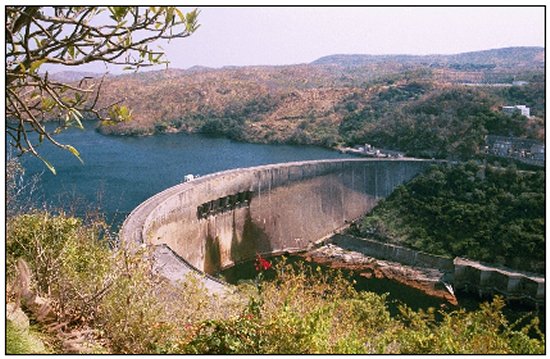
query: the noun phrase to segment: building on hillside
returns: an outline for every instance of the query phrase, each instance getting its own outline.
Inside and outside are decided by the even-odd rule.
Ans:
[[[367,157],[386,158],[405,158],[405,153],[403,152],[385,149],[378,149],[371,145],[366,142],[364,146],[355,146],[354,148],[346,147],[342,147],[338,149],[343,153],[349,153]]]
[[[530,108],[525,105],[516,105],[512,106],[502,106],[502,110],[505,114],[512,115],[515,113],[520,113],[521,115],[529,118],[530,116]]]
[[[544,162],[545,158],[545,148],[544,144],[536,144],[531,147],[531,152],[535,160]]]
[[[545,147],[544,143],[534,140],[492,135],[488,135],[486,138],[486,153],[490,155],[517,159],[523,162],[531,164],[544,166],[545,160]]]
[[[529,84],[529,82],[525,81],[513,81],[512,84],[514,86],[524,86]]]

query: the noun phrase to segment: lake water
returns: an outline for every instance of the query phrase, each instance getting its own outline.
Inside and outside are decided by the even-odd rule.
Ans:
[[[41,146],[38,151],[56,168],[57,175],[53,175],[41,161],[31,156],[23,156],[22,163],[26,170],[27,177],[42,173],[39,187],[32,200],[38,205],[44,203],[57,208],[71,204],[78,215],[87,209],[99,207],[106,215],[109,222],[116,226],[121,224],[128,213],[149,197],[169,187],[180,183],[186,174],[195,174],[204,175],[228,169],[283,162],[322,159],[345,158],[350,156],[319,147],[303,146],[252,144],[238,142],[221,138],[211,138],[199,135],[191,135],[182,133],[157,135],[145,137],[126,137],[104,136],[94,130],[95,122],[86,122],[85,130],[71,129],[63,132],[55,137],[59,142],[72,145],[80,152],[84,164],[67,151],[59,149],[48,143]]]

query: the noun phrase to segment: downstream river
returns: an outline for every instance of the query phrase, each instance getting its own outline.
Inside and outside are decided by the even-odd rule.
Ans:
[[[55,208],[65,208],[80,214],[87,210],[100,209],[112,225],[119,226],[127,215],[138,205],[151,196],[169,187],[180,183],[186,174],[203,175],[229,169],[247,167],[273,163],[320,159],[346,158],[350,156],[319,147],[303,146],[252,144],[238,142],[221,138],[212,138],[181,133],[139,137],[126,137],[104,136],[95,131],[95,122],[86,122],[85,130],[71,129],[63,132],[55,137],[59,142],[72,145],[80,152],[84,164],[67,151],[59,149],[48,143],[40,147],[39,151],[56,169],[58,175],[53,175],[39,159],[23,155],[22,162],[26,170],[26,177],[40,175],[39,186],[33,196],[33,202],[40,207],[44,202]]]

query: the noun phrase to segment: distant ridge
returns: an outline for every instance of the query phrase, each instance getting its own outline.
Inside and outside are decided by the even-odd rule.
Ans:
[[[337,54],[322,57],[312,62],[313,65],[325,65],[356,66],[387,62],[392,62],[404,64],[428,64],[465,65],[469,64],[474,65],[488,65],[511,66],[534,65],[532,64],[544,65],[544,47],[508,47],[503,48],[469,52],[447,55],[406,55],[402,54],[390,55],[345,54]]]
[[[213,69],[210,67],[198,65],[196,65],[184,70],[191,73],[194,72],[199,72],[210,71]]]
[[[388,54],[382,55],[355,54],[337,54],[324,56],[308,64],[282,65],[249,66],[225,66],[221,68],[215,68],[198,65],[185,69],[173,68],[140,72],[137,76],[146,77],[151,74],[159,74],[175,76],[185,73],[190,74],[202,74],[210,72],[233,71],[241,69],[272,70],[287,68],[306,68],[312,65],[329,65],[345,67],[363,66],[377,64],[389,64],[435,66],[441,66],[463,71],[488,69],[523,67],[544,68],[545,51],[544,47],[508,47],[503,48],[446,55],[426,55]],[[97,78],[103,76],[103,73],[79,71],[63,71],[59,72],[49,72],[50,79],[66,83],[78,81],[85,77]],[[107,77],[130,76],[137,75],[132,71],[119,74],[108,74]]]

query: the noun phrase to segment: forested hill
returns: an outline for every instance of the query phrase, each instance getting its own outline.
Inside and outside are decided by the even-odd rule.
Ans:
[[[521,66],[544,67],[544,47],[509,47],[504,48],[462,53],[449,55],[385,55],[341,54],[325,56],[310,63],[314,65],[324,65],[357,66],[377,63],[392,62],[405,64],[446,65],[451,67],[464,66],[476,67],[484,66],[488,67],[492,66],[509,67]]]
[[[526,271],[545,273],[545,171],[532,172],[519,170],[512,165],[506,168],[477,165],[474,161],[447,167],[434,167],[405,185],[399,187],[351,230],[354,234],[374,238],[431,253],[452,257],[459,256]]]
[[[200,133],[248,142],[310,144],[329,147],[369,143],[377,147],[402,151],[412,156],[448,158],[453,157],[470,158],[483,150],[485,134],[544,139],[545,97],[544,69],[537,61],[545,58],[542,48],[511,48],[447,56],[455,61],[446,66],[409,62],[380,61],[357,66],[306,64],[279,66],[233,66],[216,69],[201,67],[132,73],[105,77],[98,106],[102,108],[117,103],[132,109],[133,121],[101,127],[102,133],[117,135],[152,135],[157,133],[178,132]],[[531,110],[531,118],[502,114],[501,105],[527,105]],[[480,65],[485,59],[494,59],[492,64]],[[523,81],[521,85],[513,85],[514,81]],[[389,55],[378,59],[397,58]],[[441,60],[446,55],[437,55]]]

